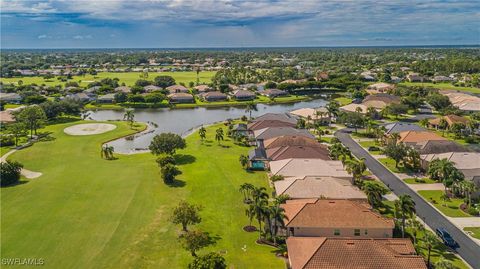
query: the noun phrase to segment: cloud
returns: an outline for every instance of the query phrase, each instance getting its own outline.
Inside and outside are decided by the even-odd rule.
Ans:
[[[44,34],[40,35],[38,35],[37,38],[40,39],[44,39],[49,38],[49,36]]]
[[[86,39],[91,39],[94,37],[91,35],[77,35],[73,36],[73,39],[81,40]]]

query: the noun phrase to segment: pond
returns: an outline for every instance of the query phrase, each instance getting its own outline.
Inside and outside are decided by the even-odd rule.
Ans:
[[[122,153],[133,153],[146,150],[155,134],[166,132],[172,132],[183,136],[187,135],[194,130],[202,125],[206,125],[231,119],[239,118],[247,114],[244,107],[197,107],[199,108],[181,109],[171,109],[167,108],[161,109],[135,109],[135,120],[142,122],[151,122],[158,126],[150,125],[149,131],[136,135],[133,140],[129,140],[122,138],[108,143],[115,148],[115,152]],[[312,100],[289,104],[257,104],[258,111],[253,111],[251,116],[255,117],[267,113],[282,113],[287,112],[301,108],[314,108],[327,105],[327,101],[323,99],[314,99]],[[125,112],[116,110],[99,110],[89,112],[89,119],[105,121],[108,120],[122,120]]]

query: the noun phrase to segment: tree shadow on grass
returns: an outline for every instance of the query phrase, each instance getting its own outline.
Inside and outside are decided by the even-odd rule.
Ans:
[[[171,183],[165,184],[168,186],[174,188],[181,188],[185,186],[186,184],[186,182],[182,180],[176,179]]]
[[[29,182],[28,180],[19,180],[18,182],[11,184],[3,186],[0,187],[1,188],[7,188],[14,187],[16,186],[25,184]]]
[[[182,154],[176,154],[175,157],[176,164],[179,165],[190,164],[196,161],[196,157],[192,156],[194,155]]]

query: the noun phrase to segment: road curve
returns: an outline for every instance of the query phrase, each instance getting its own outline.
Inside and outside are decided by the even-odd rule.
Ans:
[[[408,187],[405,183],[398,178],[381,164],[353,140],[349,134],[350,129],[343,129],[336,132],[335,135],[344,145],[348,147],[357,158],[365,158],[365,163],[371,172],[391,188],[396,195],[407,194],[412,197],[416,204],[417,215],[421,217],[427,224],[427,225],[433,229],[444,227],[459,244],[458,253],[467,263],[475,269],[480,269],[480,247],[467,235],[453,224],[445,217],[435,209],[415,192]]]

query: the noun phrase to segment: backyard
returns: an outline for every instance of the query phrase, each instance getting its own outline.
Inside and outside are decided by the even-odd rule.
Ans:
[[[29,169],[42,172],[43,176],[16,186],[1,189],[2,216],[1,245],[2,257],[42,257],[49,268],[143,268],[147,267],[166,268],[184,268],[193,259],[188,252],[182,249],[177,239],[181,227],[170,223],[169,219],[172,209],[181,199],[203,206],[200,228],[222,238],[216,245],[199,252],[222,251],[229,265],[236,268],[280,268],[285,263],[273,255],[273,248],[255,244],[258,233],[247,233],[241,229],[249,222],[244,213],[244,206],[238,189],[240,184],[247,182],[268,188],[265,172],[248,173],[240,167],[238,155],[247,153],[248,148],[238,146],[227,140],[218,145],[213,139],[217,126],[207,127],[207,140],[203,144],[196,133],[187,138],[187,148],[178,152],[176,156],[183,174],[179,176],[175,187],[166,186],[161,179],[155,157],[148,153],[133,155],[116,155],[118,159],[109,161],[100,158],[100,146],[103,142],[132,132],[125,122],[116,122],[117,129],[106,133],[90,136],[68,136],[62,130],[79,122],[49,126],[45,129],[52,132],[56,140],[38,143],[31,147],[15,153],[10,158],[21,162]],[[18,217],[19,212],[23,212],[22,217]]]

